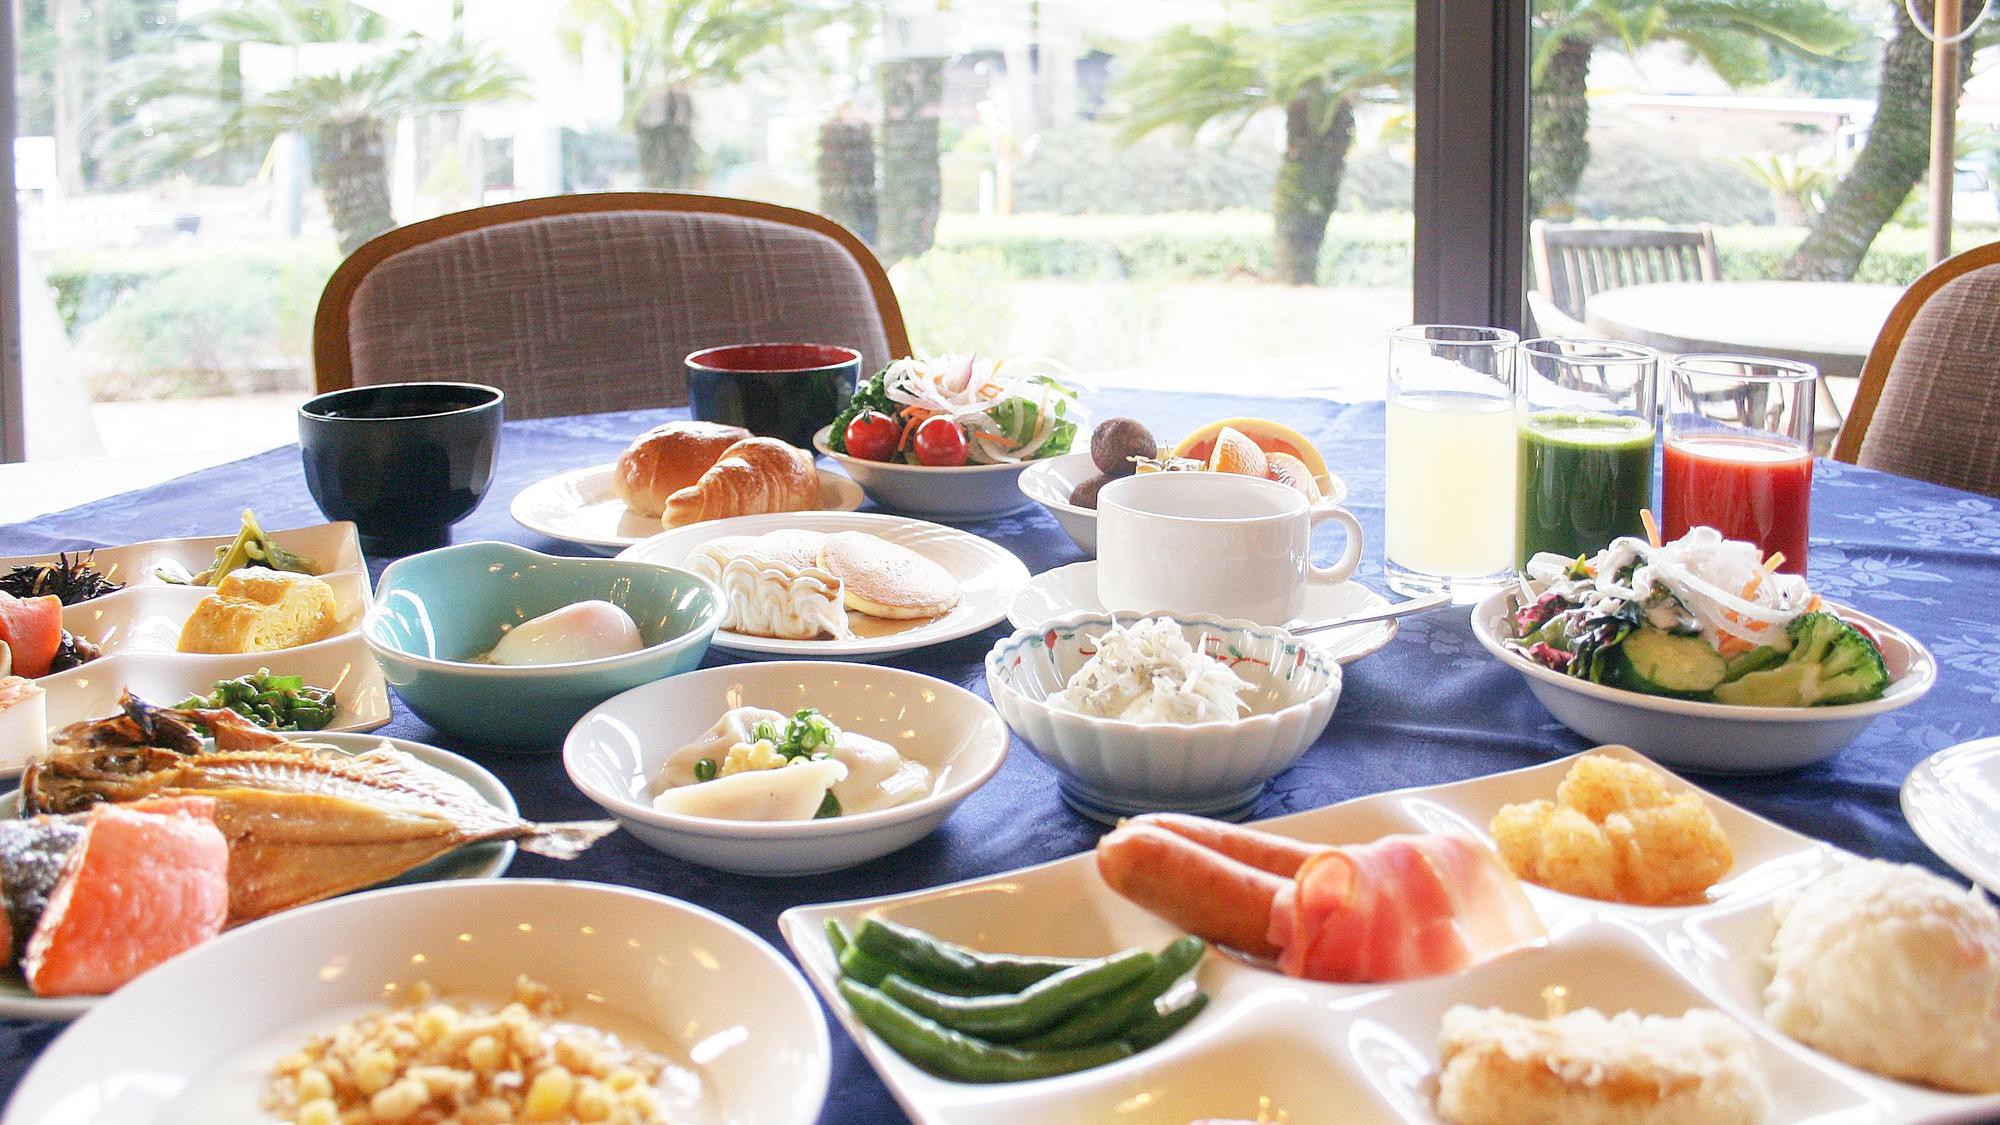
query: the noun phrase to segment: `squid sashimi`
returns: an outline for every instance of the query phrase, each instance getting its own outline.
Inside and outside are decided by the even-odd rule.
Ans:
[[[215,802],[204,797],[183,797],[93,807],[22,955],[22,970],[32,991],[41,996],[101,994],[110,992],[151,967],[220,933],[229,909],[228,843],[214,822]]]
[[[1099,842],[1098,869],[1114,891],[1200,936],[1256,956],[1274,958],[1282,972],[1308,979],[1354,983],[1400,980],[1456,971],[1546,936],[1545,930],[1517,881],[1490,850],[1471,840],[1449,835],[1391,835],[1361,846],[1326,847],[1200,818],[1150,815],[1127,822]]]

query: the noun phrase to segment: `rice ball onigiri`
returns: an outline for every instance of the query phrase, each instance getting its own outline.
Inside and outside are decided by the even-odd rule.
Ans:
[[[1777,927],[1766,959],[1773,975],[1764,992],[1765,1015],[1773,1027],[1833,1057],[1885,1076],[1971,1093],[2000,1092],[2000,913],[1981,891],[1964,889],[1916,866],[1872,860],[1847,864],[1776,905]]]

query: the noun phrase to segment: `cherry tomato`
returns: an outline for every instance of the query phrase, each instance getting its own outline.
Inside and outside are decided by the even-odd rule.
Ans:
[[[877,411],[864,411],[849,422],[844,432],[844,440],[848,454],[864,460],[887,461],[894,458],[901,436],[900,427],[893,418]]]
[[[966,465],[968,457],[968,438],[963,428],[947,416],[935,416],[927,419],[918,426],[914,438],[914,450],[919,463],[927,466],[948,467]]]

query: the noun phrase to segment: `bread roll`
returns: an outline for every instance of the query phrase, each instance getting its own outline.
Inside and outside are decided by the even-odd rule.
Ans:
[[[643,516],[660,517],[668,496],[696,482],[731,445],[752,435],[741,427],[702,421],[687,420],[664,423],[637,437],[619,457],[614,475],[614,489],[631,510]]]
[[[732,444],[695,483],[668,496],[663,515],[663,525],[670,528],[708,520],[753,514],[813,510],[819,507],[818,475],[812,455],[772,437],[750,437]]]

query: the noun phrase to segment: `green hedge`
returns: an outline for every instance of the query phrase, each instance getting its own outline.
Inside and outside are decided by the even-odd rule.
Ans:
[[[281,317],[294,318],[299,304],[306,303],[307,320],[321,290],[340,259],[331,242],[304,241],[278,244],[221,242],[111,249],[60,250],[49,253],[43,265],[59,313],[73,340],[86,327],[102,318],[130,296],[179,272],[181,278],[208,277],[225,286],[240,279],[279,283],[272,297]]]

